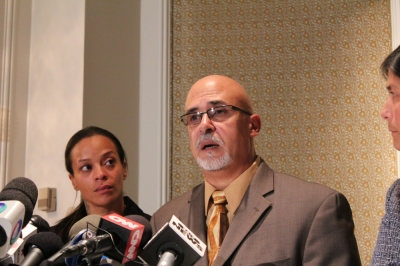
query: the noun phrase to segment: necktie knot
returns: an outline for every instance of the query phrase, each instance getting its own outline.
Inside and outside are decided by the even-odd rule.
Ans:
[[[215,205],[219,205],[226,204],[227,202],[224,191],[221,191],[218,190],[214,191],[212,195],[213,201]]]

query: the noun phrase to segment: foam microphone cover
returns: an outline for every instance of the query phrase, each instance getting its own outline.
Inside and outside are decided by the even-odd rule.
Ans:
[[[40,216],[38,215],[32,215],[32,218],[30,219],[30,223],[37,228],[37,233],[44,232],[48,232],[50,228],[50,226],[48,222]]]
[[[144,229],[142,237],[140,242],[139,249],[142,249],[149,240],[151,239],[152,235],[152,229],[150,223],[145,217],[138,215],[129,215],[124,217],[141,224],[144,225]]]
[[[42,232],[32,236],[27,239],[23,248],[22,252],[25,256],[23,260],[18,264],[21,266],[36,266],[40,264],[44,260],[50,257],[52,254],[57,252],[63,245],[62,241],[60,237],[54,233],[50,232]]]
[[[11,180],[3,189],[0,193],[0,201],[6,201],[13,200],[20,201],[25,207],[25,214],[23,224],[24,228],[29,222],[32,216],[33,210],[37,200],[38,195],[38,191],[36,186],[33,181],[27,178],[23,177],[18,177]]]
[[[100,215],[92,214],[90,215],[88,215],[76,222],[71,228],[69,232],[69,238],[72,239],[81,231],[84,229],[88,229],[93,231],[96,232],[98,226],[101,219],[101,217]]]
[[[29,249],[33,246],[34,246],[38,248],[42,251],[44,255],[43,259],[47,259],[55,253],[62,248],[63,244],[61,239],[59,236],[52,232],[42,232],[37,234],[33,235],[27,239],[24,245],[23,252],[24,256],[28,255]]]
[[[26,195],[30,200],[33,206],[34,204],[35,206],[37,199],[38,195],[38,191],[36,186],[33,181],[28,178],[24,177],[18,177],[13,179],[4,187],[2,191],[10,190],[19,191]]]

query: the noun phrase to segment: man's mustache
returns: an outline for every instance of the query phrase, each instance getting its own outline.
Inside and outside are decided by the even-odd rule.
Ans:
[[[201,142],[210,140],[216,142],[220,145],[223,146],[223,141],[221,139],[217,138],[209,133],[208,133],[201,135],[199,139],[197,140],[196,145],[196,149],[199,149]]]

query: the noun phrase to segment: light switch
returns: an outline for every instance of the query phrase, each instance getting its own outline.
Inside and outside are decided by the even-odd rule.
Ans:
[[[51,212],[56,211],[56,201],[57,197],[56,192],[56,188],[40,188],[38,192],[38,209],[47,212]]]

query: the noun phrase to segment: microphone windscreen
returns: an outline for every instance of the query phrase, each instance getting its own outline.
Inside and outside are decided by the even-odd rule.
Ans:
[[[31,224],[37,228],[37,231],[38,233],[43,232],[48,232],[50,228],[50,226],[48,222],[40,216],[38,215],[32,215],[32,218],[30,220]]]
[[[24,205],[25,209],[25,213],[24,217],[23,226],[24,227],[28,224],[32,216],[33,210],[37,200],[38,192],[36,185],[30,179],[23,177],[18,177],[11,180],[3,189],[0,193],[0,201],[6,201],[15,200],[20,202]]]
[[[54,233],[50,232],[42,232],[37,234],[33,235],[27,239],[24,245],[23,252],[24,256],[28,255],[29,250],[33,245],[41,250],[44,256],[44,260],[48,258],[61,249],[63,245],[62,241],[60,237]]]
[[[127,218],[138,223],[142,224],[144,227],[143,235],[142,236],[139,247],[140,249],[143,248],[146,243],[151,239],[152,235],[152,229],[150,223],[145,217],[138,215],[127,215],[129,216],[124,216]]]
[[[19,191],[26,195],[30,200],[33,206],[35,206],[37,199],[38,195],[38,191],[36,186],[33,181],[28,178],[24,177],[18,177],[13,179],[4,187],[2,191],[11,190],[15,191]]]
[[[69,238],[71,239],[75,237],[81,230],[85,229],[89,229],[95,232],[96,232],[97,229],[100,221],[101,220],[101,216],[100,215],[92,214],[93,215],[88,215],[83,218],[75,223],[71,228],[69,232]]]

